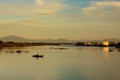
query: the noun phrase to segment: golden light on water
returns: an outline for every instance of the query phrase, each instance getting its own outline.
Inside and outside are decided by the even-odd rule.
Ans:
[[[103,50],[105,59],[108,59],[109,57],[108,53],[109,51],[109,47],[104,47]]]

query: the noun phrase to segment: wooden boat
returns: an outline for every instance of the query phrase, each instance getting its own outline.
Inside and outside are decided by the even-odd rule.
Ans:
[[[45,56],[37,54],[36,55],[32,55],[32,57],[38,58],[42,57],[41,58]]]

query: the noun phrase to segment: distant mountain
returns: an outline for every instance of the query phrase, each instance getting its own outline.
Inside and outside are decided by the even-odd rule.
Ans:
[[[57,43],[58,43],[62,42],[65,43],[72,42],[66,39],[58,39],[54,41]]]
[[[20,42],[24,42],[28,40],[26,39],[25,38],[13,35],[11,35],[9,36],[1,37],[0,40],[5,41],[5,42],[8,41]]]
[[[71,41],[66,39],[59,39],[55,40],[51,39],[26,39],[26,38],[13,35],[8,35],[10,36],[1,37],[0,40],[1,40],[5,42],[9,41],[18,42],[37,42],[35,43],[39,42],[52,43],[73,43],[82,41],[85,42],[94,41],[92,42],[105,41],[116,41],[120,42],[120,39],[113,38],[109,39],[97,40],[75,40]]]
[[[0,40],[7,42],[7,41],[20,42],[40,42],[53,43],[70,43],[72,42],[66,39],[59,39],[55,40],[49,39],[28,39],[21,37],[13,35],[11,35],[9,36],[1,37]]]

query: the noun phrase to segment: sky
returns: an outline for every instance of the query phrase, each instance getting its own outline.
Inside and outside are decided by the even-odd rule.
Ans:
[[[94,40],[110,38],[116,38],[120,39],[120,13],[120,0],[0,0],[0,37],[11,35],[15,35],[24,37],[30,39],[58,39],[63,38],[71,40],[79,40],[83,39],[88,40]]]

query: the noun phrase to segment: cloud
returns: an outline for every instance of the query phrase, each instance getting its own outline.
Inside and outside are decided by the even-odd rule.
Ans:
[[[59,0],[35,0],[38,5],[39,9],[38,13],[36,14],[53,14],[65,7],[64,5],[59,2],[57,1]]]
[[[111,8],[120,8],[120,2],[118,1],[113,1],[111,2],[101,2],[91,3],[89,7],[82,8],[82,11],[85,12],[90,12],[96,10],[100,9],[98,10],[102,9]]]
[[[89,3],[91,4],[87,7],[82,8],[81,10],[84,15],[90,16],[96,18],[94,17],[99,18],[110,18],[108,19],[112,18],[116,19],[120,18],[119,13],[120,15],[120,1],[109,1],[105,2],[99,2]]]
[[[20,15],[24,15],[22,16],[26,15],[30,15],[35,13],[36,11],[37,13],[37,9],[35,7],[31,6],[20,6],[7,4],[0,4],[0,15],[17,15],[15,14]]]
[[[61,3],[57,1],[59,0],[35,0],[35,4],[37,4],[37,6],[33,5],[18,5],[4,4],[0,4],[0,15],[17,15],[15,14],[20,15],[24,15],[22,16],[26,15],[28,16],[29,15],[51,15],[56,14],[56,13],[64,8],[64,5]]]
[[[43,6],[44,4],[45,3],[41,0],[35,0],[36,2],[39,6]]]
[[[96,2],[94,6],[99,7],[120,7],[120,2],[114,1],[110,2]]]

